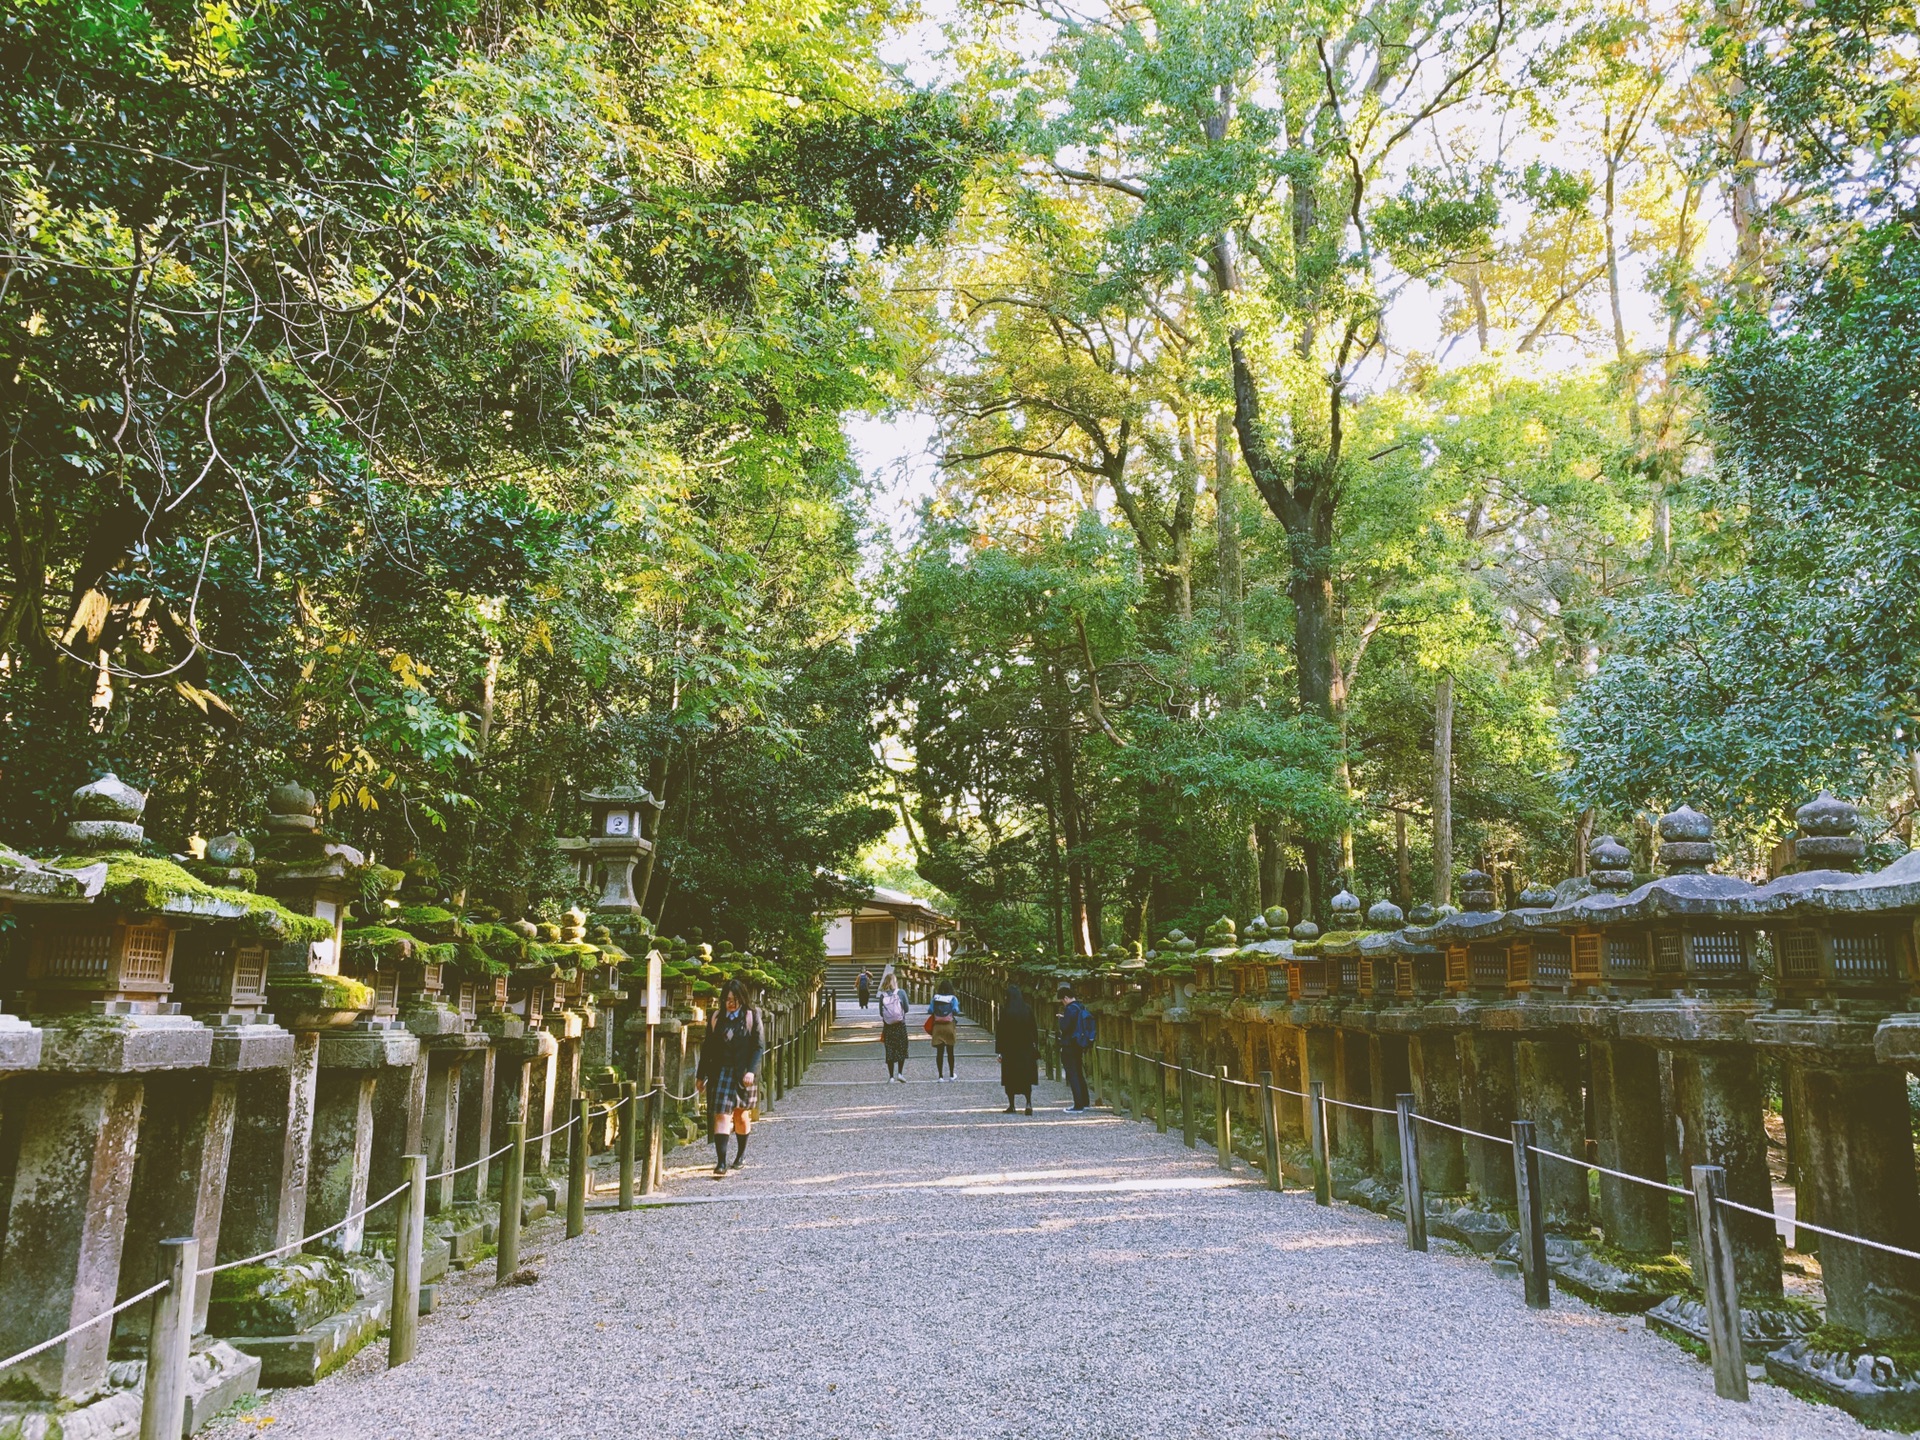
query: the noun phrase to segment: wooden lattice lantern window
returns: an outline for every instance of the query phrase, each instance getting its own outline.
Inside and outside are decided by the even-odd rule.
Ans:
[[[174,932],[170,925],[157,919],[100,919],[76,916],[45,921],[33,929],[28,968],[29,1005],[36,1010],[55,1012],[97,1008],[154,1012],[171,994]]]
[[[393,968],[383,968],[375,972],[372,986],[374,994],[374,1013],[377,1017],[390,1018],[397,1015],[399,992],[399,972]]]
[[[1864,911],[1849,913],[1817,911],[1770,925],[1777,989],[1783,1003],[1794,1004],[1819,1000],[1862,1001],[1879,1005],[1898,1004],[1909,996],[1920,957],[1916,953],[1917,927],[1912,917],[1900,911]],[[1866,849],[1858,834],[1858,808],[1823,791],[1815,800],[1795,811],[1799,829],[1793,843],[1796,870],[1856,872]]]
[[[268,1002],[266,983],[268,955],[264,944],[241,942],[229,927],[197,925],[181,931],[176,937],[174,959],[174,995],[183,1008],[193,1015],[232,1015],[248,1019],[259,1014]]]
[[[457,991],[457,1003],[458,1013],[464,1018],[474,1018],[477,1012],[477,985],[470,981],[461,981]]]

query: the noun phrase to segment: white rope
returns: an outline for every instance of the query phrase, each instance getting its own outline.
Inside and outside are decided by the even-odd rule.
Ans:
[[[1424,1115],[1416,1113],[1413,1118],[1432,1125],[1464,1135],[1510,1146],[1514,1143],[1510,1138],[1497,1136],[1455,1125]]]
[[[1537,1146],[1529,1146],[1532,1153],[1591,1170],[1684,1197],[1690,1196],[1692,1192],[1684,1188],[1603,1166],[1593,1162],[1565,1155]]]
[[[270,1250],[242,1259],[226,1262],[197,1271],[197,1277],[204,1277],[241,1266],[253,1264],[302,1247],[339,1230],[379,1208],[408,1190],[410,1184],[402,1184],[384,1196],[351,1213],[339,1221],[321,1230]]]
[[[1914,1260],[1920,1260],[1920,1253],[1892,1245],[1792,1218],[1778,1216],[1775,1212],[1743,1204],[1724,1197],[1717,1197],[1720,1205],[1775,1222],[1785,1219],[1797,1229],[1804,1229],[1826,1237],[1869,1247],[1887,1253]]]
[[[513,1143],[509,1142],[488,1155],[479,1158],[464,1165],[430,1175],[426,1177],[428,1183],[439,1180],[450,1178],[488,1163],[502,1155],[512,1148]]]
[[[1338,1106],[1349,1109],[1368,1112],[1397,1118],[1398,1110],[1388,1110],[1378,1107],[1351,1102],[1323,1095],[1322,1104]]]
[[[168,1289],[171,1282],[163,1280],[107,1310],[66,1330],[55,1336],[0,1362],[0,1372],[41,1353],[137,1304],[147,1300]]]

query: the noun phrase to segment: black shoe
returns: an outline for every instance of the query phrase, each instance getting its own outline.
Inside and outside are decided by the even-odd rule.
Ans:
[[[728,1173],[728,1168],[725,1162],[721,1162],[716,1164],[712,1173],[714,1178],[724,1178]]]
[[[1025,1107],[1024,1115],[1032,1117],[1033,1111],[1030,1099]]]
[[[1016,1113],[1016,1108],[1013,1102],[1011,1100],[1003,1113],[1012,1114]]]
[[[738,1171],[743,1167],[744,1161],[743,1157],[736,1157],[731,1163],[729,1167],[729,1171]]]

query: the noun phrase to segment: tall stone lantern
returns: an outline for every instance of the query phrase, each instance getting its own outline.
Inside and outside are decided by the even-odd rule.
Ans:
[[[587,854],[600,870],[601,893],[594,907],[599,912],[640,914],[641,904],[633,889],[634,870],[639,861],[654,849],[649,833],[662,806],[643,786],[625,786],[590,792],[583,797],[592,814],[587,844]]]

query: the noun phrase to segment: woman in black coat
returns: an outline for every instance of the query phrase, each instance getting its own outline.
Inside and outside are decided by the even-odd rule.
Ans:
[[[715,1179],[728,1174],[727,1138],[730,1133],[737,1137],[737,1150],[731,1169],[741,1169],[751,1127],[750,1112],[755,1103],[755,1078],[763,1053],[763,1030],[758,1012],[747,1005],[745,987],[739,979],[728,980],[721,1005],[710,1018],[708,1033],[702,1045],[697,1072],[697,1085],[705,1092],[711,1131],[716,1153]]]
[[[1007,1114],[1015,1113],[1015,1096],[1024,1096],[1026,1115],[1032,1115],[1032,1092],[1037,1080],[1038,1060],[1037,1023],[1017,984],[1009,984],[996,1035],[996,1047],[1001,1063],[1001,1083],[1008,1096]]]

